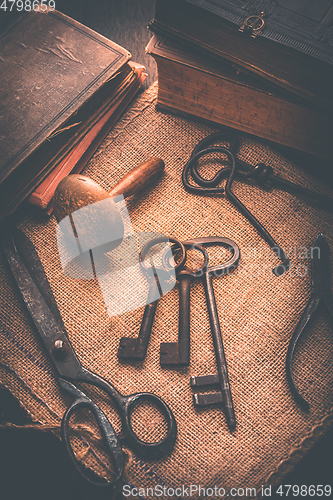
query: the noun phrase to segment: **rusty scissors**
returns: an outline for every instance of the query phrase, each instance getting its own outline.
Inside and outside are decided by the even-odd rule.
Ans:
[[[2,237],[2,246],[8,263],[28,311],[49,354],[55,367],[60,387],[73,399],[73,403],[64,414],[61,425],[62,440],[74,469],[88,482],[98,486],[107,487],[113,486],[120,481],[124,470],[124,457],[117,435],[108,419],[101,409],[74,384],[81,382],[95,386],[101,389],[110,397],[121,417],[123,434],[130,447],[138,454],[148,459],[159,458],[171,452],[175,443],[177,434],[177,427],[175,419],[170,408],[161,398],[154,394],[142,392],[126,396],[121,395],[111,383],[82,366],[71,345],[63,322],[54,297],[38,255],[31,241],[20,230],[13,230]],[[71,445],[69,426],[70,417],[80,408],[85,408],[91,411],[95,418],[108,451],[113,467],[113,475],[111,481],[100,481],[92,479],[79,464]],[[161,413],[165,418],[168,428],[164,438],[154,443],[149,443],[141,440],[132,428],[131,421],[131,414],[137,405],[145,402],[152,403]]]

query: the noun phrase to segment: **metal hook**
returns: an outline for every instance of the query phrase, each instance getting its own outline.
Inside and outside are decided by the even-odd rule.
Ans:
[[[273,185],[279,188],[313,200],[324,209],[332,210],[333,206],[333,198],[328,196],[323,195],[275,175],[272,167],[261,162],[256,165],[252,165],[238,158],[236,152],[238,145],[238,140],[236,134],[226,127],[221,132],[213,133],[199,142],[191,154],[191,158],[201,151],[218,141],[222,140],[229,143],[228,149],[234,154],[237,167],[237,178],[254,181],[260,186],[267,189],[271,188]],[[188,180],[188,174],[190,169],[193,178],[199,185],[212,188],[211,193],[223,193],[225,190],[221,187],[216,187],[216,181],[221,182],[221,180],[228,177],[231,171],[230,167],[222,167],[211,182],[206,180],[198,173],[196,163],[191,163],[191,165],[186,164],[183,173],[183,184],[188,191],[199,194],[207,194],[207,190],[201,188],[197,186],[190,184]]]
[[[272,249],[277,256],[282,262],[272,270],[276,276],[282,275],[290,266],[290,261],[282,248],[278,245],[270,234],[256,218],[235,195],[231,189],[234,178],[237,172],[236,159],[231,150],[221,146],[217,146],[211,147],[198,151],[198,146],[203,144],[203,140],[196,148],[197,153],[192,156],[185,166],[183,171],[182,178],[184,186],[188,191],[198,194],[216,194],[225,192],[229,199],[257,230]],[[225,188],[219,187],[215,187],[225,176],[226,168],[222,168],[212,179],[206,180],[200,175],[194,167],[199,158],[207,154],[216,152],[226,154],[231,162],[231,168],[227,168],[229,174]],[[188,182],[187,177],[190,170],[193,178],[202,187],[194,186]],[[215,134],[214,140],[218,138],[221,134]],[[207,144],[209,138],[206,138],[204,145]]]

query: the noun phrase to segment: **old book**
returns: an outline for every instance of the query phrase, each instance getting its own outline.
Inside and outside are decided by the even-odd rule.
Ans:
[[[152,30],[189,41],[248,70],[321,106],[333,108],[332,86],[333,82],[333,33],[332,28],[333,4],[331,0],[316,2],[309,0],[302,0],[271,2],[257,2],[246,0],[156,0],[155,20],[150,25]]]
[[[128,105],[139,89],[147,76],[144,72],[144,66],[131,62],[127,63],[133,70],[131,78],[120,95],[116,95],[111,101],[109,107],[105,113],[84,136],[82,139],[35,190],[28,199],[29,203],[45,211],[49,214],[52,212],[52,199],[57,186],[62,179],[68,174],[81,172],[109,131]]]
[[[1,219],[15,210],[18,206],[36,187],[68,154],[82,138],[107,111],[110,97],[119,89],[132,72],[127,63],[131,56],[127,50],[68,17],[56,11],[46,13],[30,11],[11,24],[0,36],[0,65],[1,71],[0,94],[0,135],[1,139],[0,160],[0,215]]]
[[[258,77],[250,73],[243,73],[223,59],[198,52],[193,45],[188,45],[163,37],[154,35],[146,49],[156,60],[158,72],[158,107],[170,110],[175,110],[216,123],[223,124],[256,136],[317,156],[330,159],[333,153],[333,144],[331,138],[333,127],[333,118],[331,112],[319,111],[316,106]]]

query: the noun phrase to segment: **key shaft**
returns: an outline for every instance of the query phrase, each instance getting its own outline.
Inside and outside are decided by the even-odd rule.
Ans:
[[[224,409],[229,428],[233,429],[236,425],[235,415],[234,411],[226,361],[223,344],[222,337],[216,303],[211,274],[207,271],[203,278],[210,323],[215,353],[217,367],[220,386],[224,405]]]
[[[178,342],[169,342],[161,343],[160,350],[160,365],[171,365],[188,366],[190,361],[190,289],[193,278],[191,275],[180,273],[178,277],[179,305],[179,317]]]

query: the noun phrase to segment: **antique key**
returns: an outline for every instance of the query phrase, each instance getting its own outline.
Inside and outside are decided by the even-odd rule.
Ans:
[[[190,290],[191,284],[194,279],[202,276],[206,271],[208,263],[208,255],[206,250],[198,244],[191,243],[189,244],[184,243],[185,248],[188,248],[198,250],[203,254],[204,260],[201,267],[193,270],[185,266],[177,273],[179,297],[179,317],[178,342],[169,342],[161,343],[160,348],[160,363],[162,366],[167,365],[172,365],[185,366],[189,365],[190,357]]]
[[[213,286],[212,279],[215,276],[222,276],[226,273],[235,268],[238,263],[240,256],[239,248],[233,241],[228,238],[218,237],[203,237],[184,242],[185,246],[192,244],[199,244],[203,246],[212,246],[219,245],[226,246],[232,253],[231,259],[225,263],[219,265],[208,267],[202,278],[205,289],[206,298],[215,353],[218,374],[198,376],[192,376],[190,380],[191,387],[195,388],[218,384],[221,391],[202,394],[195,393],[193,396],[195,406],[203,406],[216,403],[223,403],[225,415],[230,429],[235,429],[236,423],[234,411],[223,344],[219,320]]]
[[[154,277],[148,292],[147,303],[145,307],[142,321],[138,337],[136,338],[126,337],[122,337],[119,344],[118,353],[118,358],[123,359],[130,359],[138,361],[143,361],[145,357],[151,333],[153,323],[158,301],[160,297],[158,299],[154,300],[156,296],[156,291],[157,281]]]
[[[158,301],[163,294],[163,289],[162,283],[170,278],[173,271],[182,267],[186,259],[186,251],[184,245],[178,240],[174,238],[158,237],[148,242],[140,254],[141,265],[142,269],[146,276],[147,280],[150,285],[147,300],[139,333],[138,338],[124,337],[121,338],[118,350],[118,358],[123,359],[130,359],[139,361],[143,361],[145,357],[152,329],[153,323]],[[170,263],[169,259],[163,258],[163,267],[157,267],[152,265],[149,269],[143,264],[145,257],[150,249],[155,245],[159,243],[167,242],[169,241],[174,244],[174,248],[180,251],[181,255],[177,258],[177,262]]]

